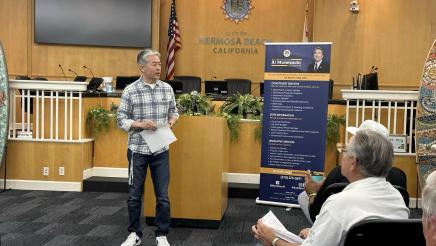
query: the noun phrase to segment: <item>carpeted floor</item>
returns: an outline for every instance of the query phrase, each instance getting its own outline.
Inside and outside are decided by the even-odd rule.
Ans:
[[[0,194],[0,226],[1,246],[11,245],[15,246],[26,245],[38,246],[83,245],[120,245],[127,236],[127,212],[126,203],[127,193],[77,192],[32,191],[18,190],[11,190]],[[300,228],[309,226],[300,209],[292,209],[288,212],[285,208],[262,206],[256,205],[254,199],[229,198],[228,208],[219,229],[178,228],[171,228],[169,238],[171,245],[200,246],[238,246],[253,245],[255,241],[251,233],[251,227],[258,219],[271,209],[290,231],[299,232]],[[154,236],[154,228],[144,224],[144,236],[142,245],[155,245]],[[411,210],[412,218],[420,217],[419,211]]]

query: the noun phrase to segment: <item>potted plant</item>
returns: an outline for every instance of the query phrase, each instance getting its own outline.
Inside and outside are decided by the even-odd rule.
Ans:
[[[214,111],[214,105],[211,103],[209,98],[204,95],[199,94],[197,91],[193,91],[190,93],[188,93],[180,95],[176,100],[177,107],[179,111],[180,114],[194,116],[203,115],[207,115]]]
[[[227,98],[225,103],[220,107],[220,112],[225,118],[230,131],[230,136],[232,141],[237,140],[238,136],[239,123],[241,119],[253,119],[257,120],[261,119],[262,109],[263,106],[260,98],[249,94],[242,95],[237,93],[232,96]],[[256,139],[261,137],[261,134],[259,134],[260,129],[256,129],[255,132]]]
[[[86,120],[86,124],[88,129],[91,129],[93,137],[94,136],[95,137],[100,133],[103,131],[108,131],[110,124],[111,119],[115,119],[116,112],[119,106],[112,103],[111,106],[110,110],[104,109],[101,105],[97,105],[96,107],[90,109],[87,114]]]
[[[329,114],[327,118],[327,126],[326,137],[327,145],[330,146],[336,146],[340,136],[339,131],[341,125],[344,126],[345,124],[345,118],[343,115],[339,116],[335,114]]]

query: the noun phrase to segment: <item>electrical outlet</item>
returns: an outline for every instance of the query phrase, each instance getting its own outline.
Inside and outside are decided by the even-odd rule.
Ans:
[[[60,168],[59,166],[59,174],[60,176],[64,176],[65,174],[65,167],[61,166]]]
[[[44,176],[48,176],[49,174],[49,167],[43,167],[43,174]]]

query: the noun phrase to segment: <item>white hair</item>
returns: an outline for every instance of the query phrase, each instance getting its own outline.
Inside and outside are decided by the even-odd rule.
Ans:
[[[150,56],[155,55],[159,57],[161,56],[159,52],[155,50],[150,49],[146,49],[141,51],[140,51],[137,56],[137,64],[142,65],[146,64],[148,62],[147,59]]]
[[[427,178],[425,188],[423,189],[422,196],[423,221],[426,223],[432,216],[436,216],[436,171],[433,171]]]
[[[355,136],[352,139],[347,149],[346,155],[351,157],[355,157],[358,161],[358,166],[360,171],[363,176],[368,177],[386,177],[389,171],[392,166],[393,158],[393,147],[390,141],[383,135],[373,130],[369,129],[362,129],[357,131]]]

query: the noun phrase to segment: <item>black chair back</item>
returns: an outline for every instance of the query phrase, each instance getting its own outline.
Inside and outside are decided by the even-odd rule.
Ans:
[[[174,80],[165,80],[165,82],[169,84],[172,87],[174,94],[178,95],[183,93],[183,83],[182,81]]]
[[[174,80],[181,81],[183,84],[183,93],[189,93],[193,91],[201,92],[201,79],[200,77],[192,76],[174,76]]]
[[[86,76],[76,76],[73,81],[78,82],[85,82],[87,78]]]
[[[421,219],[399,219],[395,220],[387,219],[373,219],[359,222],[351,227],[347,233],[345,239],[344,246],[365,246],[372,245],[370,246],[402,245],[424,246],[426,245],[423,233]]]
[[[48,79],[44,77],[36,77],[32,78],[32,80],[48,81]]]
[[[409,207],[409,196],[408,191],[404,187],[396,185],[393,185],[393,187],[394,187],[399,191],[402,196],[406,206]]]
[[[116,90],[124,90],[125,87],[130,84],[134,82],[140,78],[140,76],[117,76],[116,79]]]
[[[241,79],[232,78],[224,80],[227,82],[228,88],[228,95],[230,96],[238,93],[243,95],[244,94],[251,94],[251,80],[245,79]]]
[[[25,76],[23,76],[19,75],[21,76],[16,76],[16,78],[14,79],[19,80],[30,80],[32,79],[28,76],[23,75]]]

